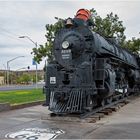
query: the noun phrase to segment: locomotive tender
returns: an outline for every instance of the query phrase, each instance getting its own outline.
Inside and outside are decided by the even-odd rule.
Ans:
[[[75,18],[73,19],[68,18],[66,21],[66,24],[64,28],[60,29],[56,35],[54,42],[54,54],[55,60],[49,63],[46,68],[46,81],[44,89],[46,96],[46,103],[51,111],[56,114],[79,113],[83,113],[91,111],[97,107],[112,103],[114,100],[118,100],[127,96],[131,93],[135,92],[140,89],[140,60],[139,56],[128,51],[122,48],[114,41],[110,38],[106,38],[97,33],[92,31],[89,25],[90,12],[84,9],[80,9],[77,13]]]

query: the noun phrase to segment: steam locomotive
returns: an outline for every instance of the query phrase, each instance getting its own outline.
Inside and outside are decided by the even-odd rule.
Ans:
[[[56,114],[79,113],[83,113],[91,111],[96,108],[100,106],[104,106],[111,103],[115,100],[119,100],[135,92],[140,90],[140,58],[139,56],[120,47],[117,42],[110,38],[106,38],[97,33],[92,31],[90,27],[89,16],[90,18],[90,12],[84,9],[80,9],[77,13],[75,19],[68,18],[66,21],[65,27],[59,30],[55,38],[53,51],[55,60],[49,63],[46,68],[46,81],[44,91],[46,95],[46,103],[49,107],[49,110]]]

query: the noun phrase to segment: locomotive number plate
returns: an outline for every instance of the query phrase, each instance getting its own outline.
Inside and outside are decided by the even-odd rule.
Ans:
[[[61,51],[62,57],[62,59],[71,59],[71,50],[69,49],[65,50],[63,50]]]

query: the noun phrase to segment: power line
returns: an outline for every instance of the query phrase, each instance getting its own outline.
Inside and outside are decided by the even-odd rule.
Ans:
[[[19,41],[27,44],[27,42],[23,40],[17,38],[21,35],[18,35],[12,32],[8,31],[8,30],[1,27],[0,28],[0,29],[4,30],[0,33],[4,32],[6,32],[2,34],[8,37]],[[5,33],[6,33],[6,34],[5,35]],[[14,36],[15,36],[15,37],[14,38]]]
[[[8,30],[1,27],[0,27],[2,30],[6,32],[15,36],[19,36],[18,35],[10,31],[8,31]]]
[[[23,41],[9,34],[4,34],[6,33],[1,32],[1,34],[11,39],[13,39],[24,43],[27,44],[27,42],[25,41]]]

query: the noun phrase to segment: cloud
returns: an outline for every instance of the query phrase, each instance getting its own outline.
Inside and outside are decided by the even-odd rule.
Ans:
[[[128,0],[118,1],[105,0],[103,1],[99,0],[95,0],[83,1],[85,0],[78,1],[73,0],[73,1],[68,0],[66,1],[10,1],[0,1],[0,50],[1,48],[0,55],[0,66],[8,60],[12,58],[23,54],[26,55],[26,61],[21,60],[21,64],[17,59],[16,63],[12,63],[12,68],[15,69],[18,67],[25,65],[31,65],[32,57],[33,57],[30,53],[35,44],[26,39],[20,39],[17,37],[24,35],[30,36],[33,40],[39,44],[43,44],[46,42],[46,38],[44,37],[45,33],[45,25],[47,24],[54,23],[55,21],[54,17],[58,17],[62,18],[73,17],[79,8],[84,8],[88,9],[95,8],[101,17],[105,17],[108,13],[112,12],[118,15],[123,22],[126,28],[126,32],[127,38],[131,38],[133,35],[138,37],[138,33],[140,28],[140,19],[138,18],[140,14],[140,1],[133,0],[133,1]],[[43,68],[44,64],[44,60],[39,66],[39,68]]]

